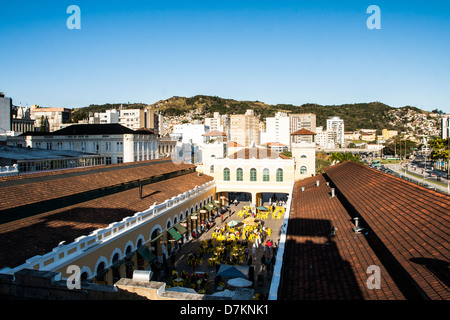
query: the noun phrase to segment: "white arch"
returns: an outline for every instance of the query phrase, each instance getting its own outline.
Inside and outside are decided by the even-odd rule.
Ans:
[[[93,276],[93,274],[90,268],[86,266],[83,266],[80,271],[80,277],[85,271],[88,275],[87,279],[91,279]]]
[[[168,219],[166,221],[164,230],[168,229],[167,226],[170,221],[170,227],[174,226],[173,225],[172,220],[169,216]]]
[[[134,251],[136,249],[135,246],[131,240],[129,241],[128,241],[124,247],[123,251],[123,255],[126,256],[126,252],[128,247],[131,247],[131,251]]]
[[[119,248],[115,248],[111,254],[110,259],[110,265],[114,264],[113,263],[113,258],[116,253],[118,253],[119,257],[118,260],[121,260],[122,258],[122,252]]]
[[[154,226],[151,231],[149,235],[149,242],[151,239],[152,241],[151,236],[155,230],[159,230],[160,232],[161,233],[162,233],[164,229],[161,227],[162,226],[158,224]]]
[[[105,269],[109,268],[110,264],[109,266],[108,261],[106,257],[102,256],[97,260],[94,270],[94,273],[97,274],[97,272],[99,264],[103,262],[105,265]]]
[[[136,245],[135,243],[134,248],[137,248],[138,246],[139,240],[142,240],[142,244],[143,244],[147,241],[145,241],[145,237],[141,234],[136,238]]]

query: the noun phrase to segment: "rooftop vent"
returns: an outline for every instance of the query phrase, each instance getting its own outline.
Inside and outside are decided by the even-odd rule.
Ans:
[[[319,180],[316,180],[316,186],[318,187],[320,183]]]
[[[332,198],[335,197],[335,188],[331,188],[331,196]]]
[[[363,230],[365,229],[359,226],[359,219],[360,218],[356,217],[354,218],[355,224],[355,225],[353,229],[353,231],[357,234],[361,233],[362,229]]]

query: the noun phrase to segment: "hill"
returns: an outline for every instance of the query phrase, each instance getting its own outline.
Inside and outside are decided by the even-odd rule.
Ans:
[[[193,97],[183,97],[175,96],[165,100],[159,101],[151,105],[164,115],[170,117],[177,116],[181,116],[187,113],[195,113],[198,118],[211,117],[215,111],[221,114],[244,114],[247,109],[253,109],[262,122],[267,117],[273,117],[277,111],[283,111],[289,113],[312,113],[316,114],[316,125],[326,127],[326,121],[329,117],[338,116],[344,120],[345,124],[345,131],[354,131],[361,128],[370,129],[376,129],[380,135],[383,128],[402,131],[406,128],[406,124],[398,121],[392,121],[393,117],[398,113],[403,114],[407,112],[421,113],[427,115],[429,112],[408,106],[400,108],[394,108],[380,102],[360,103],[336,105],[322,105],[309,103],[298,106],[290,104],[279,104],[273,105],[258,101],[240,101],[222,98],[215,96],[198,95]],[[138,103],[130,104],[115,104],[93,105],[74,110],[72,122],[87,118],[90,112],[101,112],[108,109],[122,107],[123,109],[138,108],[145,108],[148,104]]]

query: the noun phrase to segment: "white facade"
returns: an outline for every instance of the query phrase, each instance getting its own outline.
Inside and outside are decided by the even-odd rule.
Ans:
[[[214,112],[213,117],[211,118],[205,118],[205,126],[209,127],[209,130],[212,131],[216,130],[225,133],[229,139],[230,134],[230,117],[227,115],[221,115],[217,112]]]
[[[290,145],[290,117],[285,113],[281,112],[277,112],[274,117],[266,117],[266,130],[265,134],[261,134],[261,139],[260,143],[262,144],[272,142],[277,142],[281,143],[285,145]]]
[[[201,124],[181,124],[173,126],[173,131],[170,135],[171,137],[180,139],[181,142],[194,144],[199,146],[203,144],[203,137],[202,135],[209,131],[209,127],[205,125]]]
[[[145,126],[145,111],[140,109],[121,109],[119,115],[119,124],[120,124],[133,130],[135,130],[146,127]]]
[[[97,112],[93,114],[93,115],[89,117],[89,124],[102,124],[115,123],[119,123],[119,111],[114,109],[110,110],[106,110],[105,112]]]
[[[316,144],[320,146],[318,147],[325,148],[327,147],[328,138],[327,137],[327,132],[323,130],[323,126],[318,126],[320,127],[316,127],[316,135],[315,140],[316,138]]]
[[[446,138],[450,137],[450,115],[445,115],[442,119],[442,130],[441,135],[442,139],[448,139]]]
[[[105,164],[113,164],[159,159],[158,142],[156,135],[150,134],[137,134],[109,134],[75,135],[32,135],[15,137],[8,140],[8,144],[20,143],[26,147],[50,150],[71,151],[76,151],[94,154],[104,155],[105,159]]]
[[[345,146],[344,145],[344,120],[339,117],[334,117],[327,119],[327,125],[328,143],[328,147],[331,147],[333,145],[338,145],[341,147]]]

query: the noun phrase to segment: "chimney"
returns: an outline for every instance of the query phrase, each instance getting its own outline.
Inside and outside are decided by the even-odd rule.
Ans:
[[[331,188],[331,197],[333,198],[335,195],[335,188]]]
[[[319,180],[316,180],[316,187],[320,186],[319,185]]]

